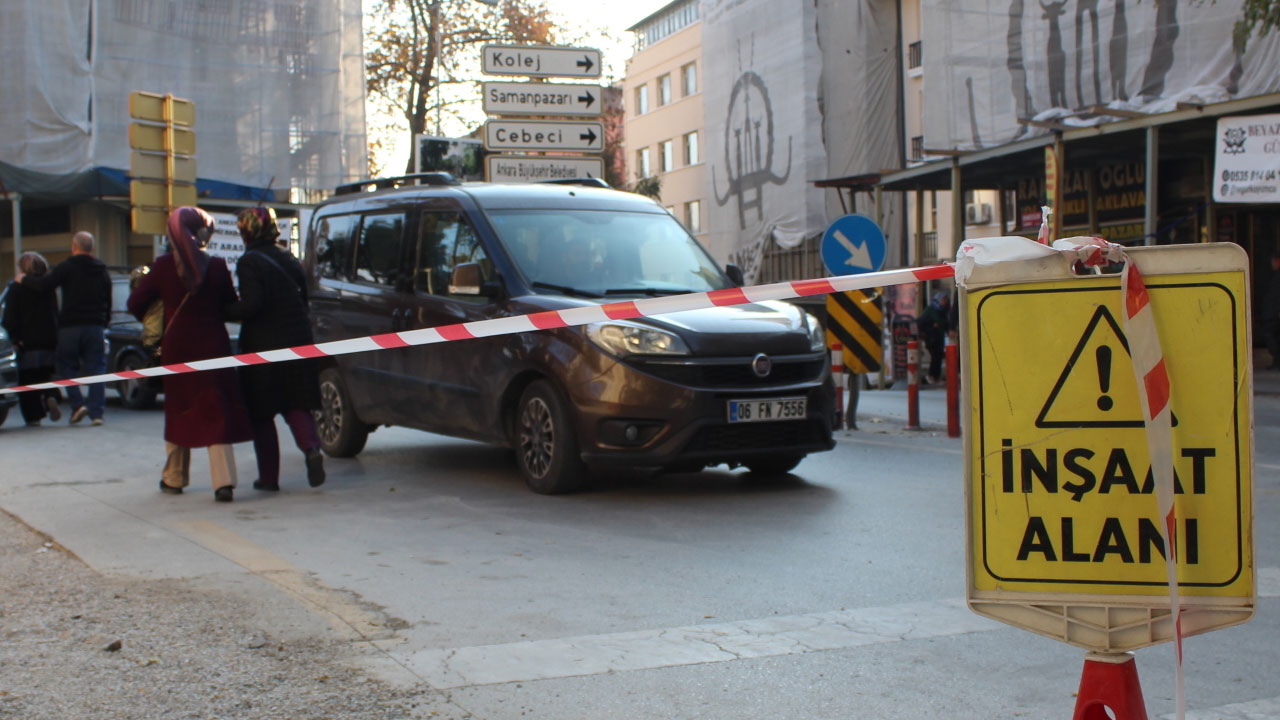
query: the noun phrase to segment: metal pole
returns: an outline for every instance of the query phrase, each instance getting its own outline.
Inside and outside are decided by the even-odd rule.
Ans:
[[[949,335],[946,340],[945,350],[947,381],[947,419],[948,437],[960,437],[959,398],[959,347]]]
[[[21,193],[10,193],[10,200],[12,208],[12,220],[14,256],[15,268],[18,260],[23,253],[22,246],[21,221]]]
[[[844,385],[843,350],[842,343],[831,343],[830,353],[833,381],[835,388],[836,409],[835,416],[835,429],[844,427]]]
[[[951,179],[952,210],[951,215],[952,233],[950,254],[954,257],[956,251],[965,240],[965,219],[964,196],[961,171],[958,157],[952,158]]]
[[[907,343],[908,421],[907,430],[920,430],[919,413],[919,341],[911,340]]]
[[[1144,245],[1157,245],[1157,239],[1154,235],[1158,218],[1158,183],[1157,179],[1159,143],[1159,128],[1151,125],[1146,131],[1145,205],[1144,220]]]

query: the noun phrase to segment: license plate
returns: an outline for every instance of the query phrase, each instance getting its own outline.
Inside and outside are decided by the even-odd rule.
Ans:
[[[807,397],[790,397],[783,398],[740,400],[728,400],[728,423],[792,420],[804,419],[807,415]]]

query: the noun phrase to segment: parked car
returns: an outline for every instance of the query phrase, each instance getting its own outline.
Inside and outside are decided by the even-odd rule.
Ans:
[[[142,369],[159,363],[155,348],[144,345],[142,341],[142,324],[127,311],[127,302],[130,292],[130,268],[112,267],[110,271],[112,283],[112,312],[106,332],[108,367],[108,372],[121,372]],[[153,406],[157,397],[162,391],[162,381],[158,378],[141,378],[116,381],[113,385],[121,400],[123,406],[132,409],[145,409]]]
[[[526,484],[537,493],[560,493],[580,487],[590,468],[622,467],[694,472],[713,465],[744,466],[758,475],[785,475],[809,453],[831,449],[834,394],[822,329],[816,317],[787,302],[765,302],[475,339],[324,358],[318,423],[326,453],[343,458],[360,453],[375,426],[399,425],[512,447]],[[578,184],[466,184],[442,172],[346,186],[315,210],[303,258],[310,278],[313,322],[317,342],[658,296],[725,289],[742,283],[741,271],[731,265],[723,270],[670,213],[644,196]]]
[[[16,353],[15,348],[6,330],[0,326],[0,387],[12,387],[18,384],[18,373]],[[0,396],[0,425],[2,425],[7,417],[10,409],[18,403],[18,394],[5,394]]]

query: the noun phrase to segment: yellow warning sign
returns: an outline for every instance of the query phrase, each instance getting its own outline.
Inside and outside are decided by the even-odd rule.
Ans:
[[[1066,257],[1051,257],[976,268],[961,298],[967,465],[968,601],[975,612],[1085,648],[1109,652],[1136,649],[1172,639],[1166,548],[1133,360],[1134,348],[1125,332],[1120,275],[1075,276]],[[1236,245],[1207,244],[1126,249],[1145,279],[1171,389],[1177,573],[1185,636],[1248,621],[1256,604],[1253,549],[1251,368],[1246,256]]]
[[[828,348],[838,342],[843,346],[842,360],[845,371],[860,374],[880,371],[881,365],[881,342],[883,314],[881,287],[872,289],[833,293],[827,296],[826,306],[828,317],[826,333]]]
[[[1082,279],[981,290],[970,295],[973,422],[978,441],[972,516],[976,589],[1167,595],[1167,577],[1150,461],[1128,340],[1118,319],[1124,317],[1118,278]],[[1177,566],[1183,595],[1251,595],[1249,444],[1250,417],[1244,388],[1247,364],[1243,273],[1148,278],[1148,288],[1172,385],[1177,529],[1182,552]]]

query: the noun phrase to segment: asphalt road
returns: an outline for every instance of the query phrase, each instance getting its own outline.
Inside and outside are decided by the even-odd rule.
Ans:
[[[905,394],[900,389],[862,393],[859,432],[840,432],[837,450],[808,458],[787,482],[757,484],[741,470],[647,478],[608,478],[589,492],[560,497],[537,496],[525,490],[506,451],[402,429],[380,429],[357,459],[328,461],[329,482],[317,491],[306,487],[300,454],[286,450],[280,495],[257,494],[250,446],[237,448],[241,489],[232,505],[214,504],[202,451],[193,455],[193,489],[181,496],[162,495],[154,488],[162,459],[161,414],[109,408],[106,425],[27,429],[11,418],[1,431],[0,506],[57,540],[97,570],[117,576],[217,579],[258,588],[265,604],[283,592],[360,648],[353,657],[393,684],[431,684],[478,718],[796,718],[912,718],[1069,717],[1085,651],[973,615],[964,605],[963,445],[945,434],[940,388],[923,392],[924,431],[905,433]],[[1257,618],[1245,625],[1191,638],[1186,643],[1187,695],[1193,718],[1280,716],[1275,670],[1280,667],[1280,531],[1266,521],[1280,511],[1280,398],[1262,394],[1256,405],[1256,549],[1260,580]],[[1136,652],[1148,712],[1154,718],[1173,711],[1173,653],[1165,644]]]

